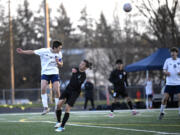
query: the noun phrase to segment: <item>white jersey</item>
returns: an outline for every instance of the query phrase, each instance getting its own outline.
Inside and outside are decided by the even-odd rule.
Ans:
[[[151,95],[153,93],[152,86],[152,81],[148,81],[147,80],[145,89],[146,91],[146,95]]]
[[[170,76],[167,76],[166,79],[166,85],[180,85],[180,75],[177,74],[180,72],[180,58],[178,58],[175,60],[171,59],[173,58],[170,58],[166,59],[166,60],[164,64],[163,70],[167,70],[167,72],[170,72]]]
[[[41,75],[48,75],[59,74],[59,71],[58,66],[56,62],[56,58],[59,58],[57,59],[62,60],[62,54],[61,52],[57,53],[53,53],[51,50],[51,48],[42,48],[34,51],[35,54],[40,56],[41,62]]]

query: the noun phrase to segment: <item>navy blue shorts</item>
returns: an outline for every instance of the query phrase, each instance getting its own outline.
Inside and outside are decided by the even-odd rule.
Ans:
[[[147,97],[145,98],[152,99],[153,95],[151,94],[145,96]]]
[[[41,77],[41,80],[45,80],[48,81],[49,84],[51,80],[51,83],[55,83],[53,82],[61,80],[60,79],[60,78],[58,74],[50,75],[44,75],[44,73]]]
[[[166,85],[164,92],[164,93],[173,94],[179,94],[180,92],[180,85],[176,85],[174,86],[170,85]]]

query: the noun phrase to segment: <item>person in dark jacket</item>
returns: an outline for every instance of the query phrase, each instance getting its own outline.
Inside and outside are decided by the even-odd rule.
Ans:
[[[93,91],[94,87],[92,82],[88,79],[87,79],[85,84],[84,85],[85,93],[85,97],[84,110],[86,110],[88,101],[90,100],[91,102],[92,110],[94,110],[94,104]]]
[[[122,96],[120,97],[125,98],[127,103],[129,107],[132,111],[132,114],[135,115],[138,113],[133,109],[133,105],[131,100],[126,90],[126,87],[128,87],[127,74],[124,70],[123,67],[123,61],[120,59],[119,58],[116,62],[116,69],[113,70],[110,75],[109,81],[113,84],[114,88],[113,96],[114,100],[111,106],[111,114],[110,112],[109,117],[114,117],[114,114],[113,113],[116,107],[116,105],[118,101],[119,96]]]

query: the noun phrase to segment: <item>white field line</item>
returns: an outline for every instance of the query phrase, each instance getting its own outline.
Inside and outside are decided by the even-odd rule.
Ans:
[[[71,114],[98,114],[96,113],[101,114],[105,114],[111,112],[108,110],[104,111],[71,111]],[[10,116],[8,115],[39,115],[43,112],[39,112],[37,113],[8,113],[0,114],[0,116],[6,115]],[[159,109],[153,109],[149,110],[145,109],[139,109],[136,111],[141,112],[150,112],[159,111]],[[130,110],[115,110],[115,112],[121,113],[130,112],[132,111]],[[164,109],[167,110],[178,110],[178,108],[171,108],[169,109]],[[54,112],[49,112],[51,113],[47,113],[50,114],[54,114]]]
[[[176,133],[164,132],[157,131],[147,130],[135,129],[125,128],[113,127],[99,126],[87,125],[73,124],[70,123],[68,124],[67,125],[79,127],[86,127],[93,128],[108,129],[121,130],[126,131],[139,132],[152,133],[166,135],[180,135],[180,133]],[[24,122],[31,123],[49,123],[54,124],[57,122],[49,121],[3,121],[6,122],[10,122],[14,123],[12,122],[16,123],[18,122],[22,123]]]

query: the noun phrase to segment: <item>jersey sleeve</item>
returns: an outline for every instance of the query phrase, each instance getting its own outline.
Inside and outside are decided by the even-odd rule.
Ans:
[[[167,70],[168,68],[168,60],[166,60],[163,67],[163,70]]]
[[[83,74],[82,77],[81,76],[78,80],[79,85],[82,85],[86,79],[86,74]]]
[[[114,84],[118,83],[119,81],[116,76],[115,71],[112,71],[109,78],[109,81]]]
[[[58,58],[61,63],[63,57],[61,52],[59,52]]]
[[[35,54],[41,56],[45,51],[46,53],[46,48],[40,48],[42,49],[38,49],[34,51]]]
[[[125,72],[125,77],[124,75],[125,79],[124,81],[125,81],[126,88],[127,87],[129,86],[127,78],[128,78],[127,72]]]

